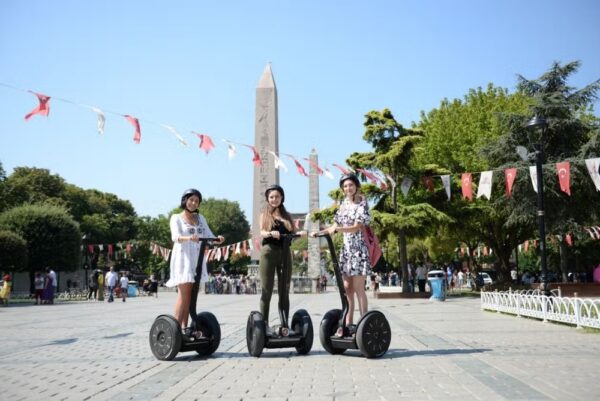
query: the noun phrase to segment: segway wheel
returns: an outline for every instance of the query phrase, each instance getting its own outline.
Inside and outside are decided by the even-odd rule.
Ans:
[[[261,313],[254,311],[248,316],[246,335],[248,352],[251,356],[260,357],[266,342],[266,325]]]
[[[215,352],[220,344],[221,334],[220,326],[216,317],[211,312],[202,312],[196,316],[196,327],[201,330],[204,336],[209,339],[208,345],[202,345],[195,349],[197,353],[202,356],[209,356]]]
[[[378,311],[370,311],[359,321],[356,337],[357,344],[361,353],[368,358],[375,358],[380,357],[386,353],[390,345],[391,337],[391,329],[389,323],[383,314]]]
[[[152,352],[157,359],[169,361],[173,359],[181,349],[183,338],[179,324],[172,316],[166,315],[162,315],[157,317],[152,326],[149,335],[149,341]]]
[[[328,353],[333,354],[342,354],[346,349],[342,349],[333,347],[331,340],[331,336],[335,335],[337,330],[339,321],[342,315],[342,311],[339,309],[333,309],[326,313],[321,321],[320,326],[319,334],[321,343],[323,347]]]
[[[296,333],[300,333],[302,337],[299,344],[295,347],[299,355],[304,355],[309,353],[312,347],[314,334],[313,329],[312,321],[307,311],[302,308],[294,313],[291,324],[292,328]]]

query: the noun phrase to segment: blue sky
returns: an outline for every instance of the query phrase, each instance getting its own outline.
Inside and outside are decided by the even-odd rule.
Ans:
[[[104,136],[97,133],[95,113],[74,104],[52,100],[49,118],[36,116],[26,123],[22,117],[37,105],[34,95],[0,86],[0,159],[8,175],[16,166],[42,167],[83,188],[96,188],[131,201],[139,215],[158,216],[175,207],[184,188],[198,187],[205,196],[237,200],[251,221],[253,176],[250,150],[239,148],[237,157],[230,161],[221,138],[251,144],[254,140],[255,87],[266,64],[271,61],[279,96],[279,151],[306,158],[314,147],[322,165],[341,164],[351,152],[370,150],[362,139],[364,114],[373,109],[390,108],[398,121],[408,127],[422,112],[437,107],[443,98],[461,98],[471,89],[491,83],[514,90],[517,73],[533,80],[547,70],[553,61],[582,61],[582,68],[570,83],[577,88],[600,78],[600,2],[592,0],[476,1],[459,0],[451,1],[188,1],[31,1],[3,0],[0,4],[0,83],[98,107],[108,113]],[[288,159],[289,172],[280,175],[289,211],[302,212],[308,210],[308,180],[298,175]],[[210,135],[218,146],[208,156],[199,150],[190,130]],[[142,123],[142,142],[134,145],[132,127],[121,117],[107,112],[136,115]],[[320,179],[321,207],[331,204],[326,194],[338,184],[324,176]],[[190,144],[186,149],[158,124],[175,126]]]

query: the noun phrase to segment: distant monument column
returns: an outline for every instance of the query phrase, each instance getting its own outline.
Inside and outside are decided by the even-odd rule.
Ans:
[[[267,187],[273,184],[279,184],[279,170],[275,169],[273,157],[268,154],[269,150],[278,154],[278,127],[277,92],[272,72],[270,62],[265,68],[257,86],[256,91],[255,146],[260,155],[263,165],[254,167],[253,205],[252,228],[252,234],[253,238],[260,238],[260,223],[259,219],[261,211],[265,204],[264,193]],[[255,249],[252,253],[251,257],[254,261],[259,259],[260,252]]]
[[[312,292],[316,292],[316,286],[317,282],[315,279],[319,278],[321,274],[321,263],[320,242],[320,238],[312,238],[308,237],[308,277],[312,279]],[[309,213],[319,210],[319,174],[316,167],[318,164],[318,156],[314,148],[309,156],[310,161],[309,180]],[[305,226],[308,233],[320,230],[319,229],[319,221],[313,221],[307,217]]]

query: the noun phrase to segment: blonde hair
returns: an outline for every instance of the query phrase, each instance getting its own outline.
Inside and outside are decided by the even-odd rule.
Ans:
[[[263,210],[260,217],[260,229],[266,231],[270,231],[275,224],[276,220],[274,216],[275,212],[279,209],[279,216],[283,219],[283,223],[287,230],[294,233],[294,228],[291,216],[285,208],[283,204],[281,204],[277,207],[272,207],[271,205],[267,204]]]

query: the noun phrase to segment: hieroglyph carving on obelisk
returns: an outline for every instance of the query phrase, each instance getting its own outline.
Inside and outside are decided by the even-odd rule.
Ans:
[[[260,155],[262,162],[262,166],[254,166],[253,204],[252,229],[252,237],[260,240],[260,224],[259,219],[261,211],[265,204],[265,200],[264,193],[267,187],[273,184],[279,184],[279,171],[275,168],[274,159],[268,152],[272,151],[278,154],[278,142],[277,91],[270,64],[265,67],[256,89],[255,143],[255,146]],[[255,249],[252,253],[252,259],[255,260],[259,259],[259,252]]]

